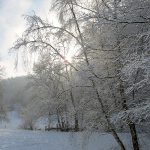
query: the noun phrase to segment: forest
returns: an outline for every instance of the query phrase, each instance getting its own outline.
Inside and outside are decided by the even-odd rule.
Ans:
[[[20,114],[22,121],[20,128],[28,130],[41,130],[62,132],[74,132],[76,133],[85,131],[111,134],[117,145],[120,150],[129,150],[120,136],[121,133],[127,133],[131,136],[129,140],[133,150],[142,150],[140,139],[140,134],[150,134],[149,124],[150,120],[150,27],[150,0],[53,0],[49,6],[49,13],[54,14],[55,18],[47,17],[42,17],[33,12],[32,14],[23,16],[26,22],[26,29],[22,34],[14,43],[10,49],[11,53],[15,54],[16,68],[20,59],[26,68],[31,68],[30,72],[27,76],[14,79],[3,79],[3,74],[1,81],[1,91],[0,116],[1,120],[7,121],[7,113],[10,111],[16,111]],[[37,125],[40,120],[42,127]],[[143,150],[148,150],[149,148]]]

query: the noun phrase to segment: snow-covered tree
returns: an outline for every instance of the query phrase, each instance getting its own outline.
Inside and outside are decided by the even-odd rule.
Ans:
[[[57,116],[59,126],[62,126],[70,120],[74,120],[75,128],[80,128],[80,124],[86,128],[102,128],[112,133],[122,150],[125,150],[125,146],[117,134],[117,130],[129,128],[132,138],[132,142],[134,150],[139,150],[138,137],[136,128],[136,124],[149,121],[149,73],[149,11],[150,5],[149,1],[138,0],[97,0],[91,1],[67,0],[54,0],[52,10],[57,11],[59,18],[59,23],[58,27],[36,15],[30,16],[26,16],[28,26],[22,37],[17,40],[13,48],[18,50],[25,47],[24,51],[32,53],[35,52],[39,56],[37,63],[35,63],[32,76],[33,82],[32,86],[37,92],[39,106],[45,108],[47,115],[53,115]],[[118,126],[114,123],[121,122]]]

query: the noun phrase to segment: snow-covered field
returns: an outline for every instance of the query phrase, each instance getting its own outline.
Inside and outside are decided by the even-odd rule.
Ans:
[[[34,131],[15,130],[1,129],[0,130],[0,150],[119,150],[118,146],[114,140],[111,135],[107,134],[93,133],[95,134],[85,133],[66,133],[54,132]],[[142,150],[149,150],[150,146],[149,139],[146,137],[142,137],[143,146]],[[129,142],[130,137],[126,134],[123,134],[123,138],[127,148],[127,150],[131,150],[131,147],[129,147],[130,143]]]
[[[49,132],[41,131],[36,131],[18,130],[18,128],[21,123],[21,119],[16,112],[9,112],[8,116],[9,118],[9,122],[1,122],[0,125],[0,150],[120,150],[112,136],[113,135],[102,133],[91,133],[87,132],[77,133],[54,132],[54,131]],[[142,146],[142,150],[150,150],[150,136],[143,134],[141,135],[140,136],[140,142]],[[127,150],[132,150],[130,141],[131,137],[127,134],[120,134],[121,137],[126,146]]]

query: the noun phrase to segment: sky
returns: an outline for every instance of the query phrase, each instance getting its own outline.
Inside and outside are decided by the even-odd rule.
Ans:
[[[25,75],[27,74],[27,71],[26,71],[21,63],[21,60],[16,70],[14,66],[15,62],[15,55],[10,53],[9,54],[9,50],[13,45],[13,44],[18,37],[20,37],[24,30],[25,30],[26,22],[24,19],[23,15],[29,14],[27,15],[33,14],[33,10],[37,15],[39,15],[42,17],[48,18],[49,16],[50,0],[0,0],[0,66],[4,67],[5,71],[5,75],[4,78],[8,78]]]

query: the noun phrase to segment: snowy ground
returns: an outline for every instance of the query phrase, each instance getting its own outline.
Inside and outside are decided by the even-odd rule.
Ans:
[[[0,129],[0,150],[119,150],[116,143],[113,139],[111,135],[107,134],[93,133],[95,134],[79,133],[66,133],[54,132],[34,131],[13,130],[4,129]],[[144,143],[143,144],[144,147],[141,149],[145,150],[149,150],[150,146],[148,138],[144,137],[142,139]],[[131,150],[131,147],[127,146],[130,145],[129,140],[129,135],[125,134],[123,134],[123,138],[127,148],[127,150]]]
[[[0,125],[0,150],[120,150],[117,145],[117,144],[113,138],[112,135],[108,134],[96,133],[75,133],[55,132],[35,131],[29,131],[19,130],[17,129],[21,123],[21,119],[16,112],[10,112],[8,116],[9,116],[9,122],[1,122]],[[150,136],[146,135],[142,134],[144,135],[140,135],[140,142],[142,146],[142,150],[150,150]],[[127,134],[121,134],[121,137],[126,146],[127,150],[132,150],[132,148],[128,145],[131,145],[130,141],[131,137]]]

